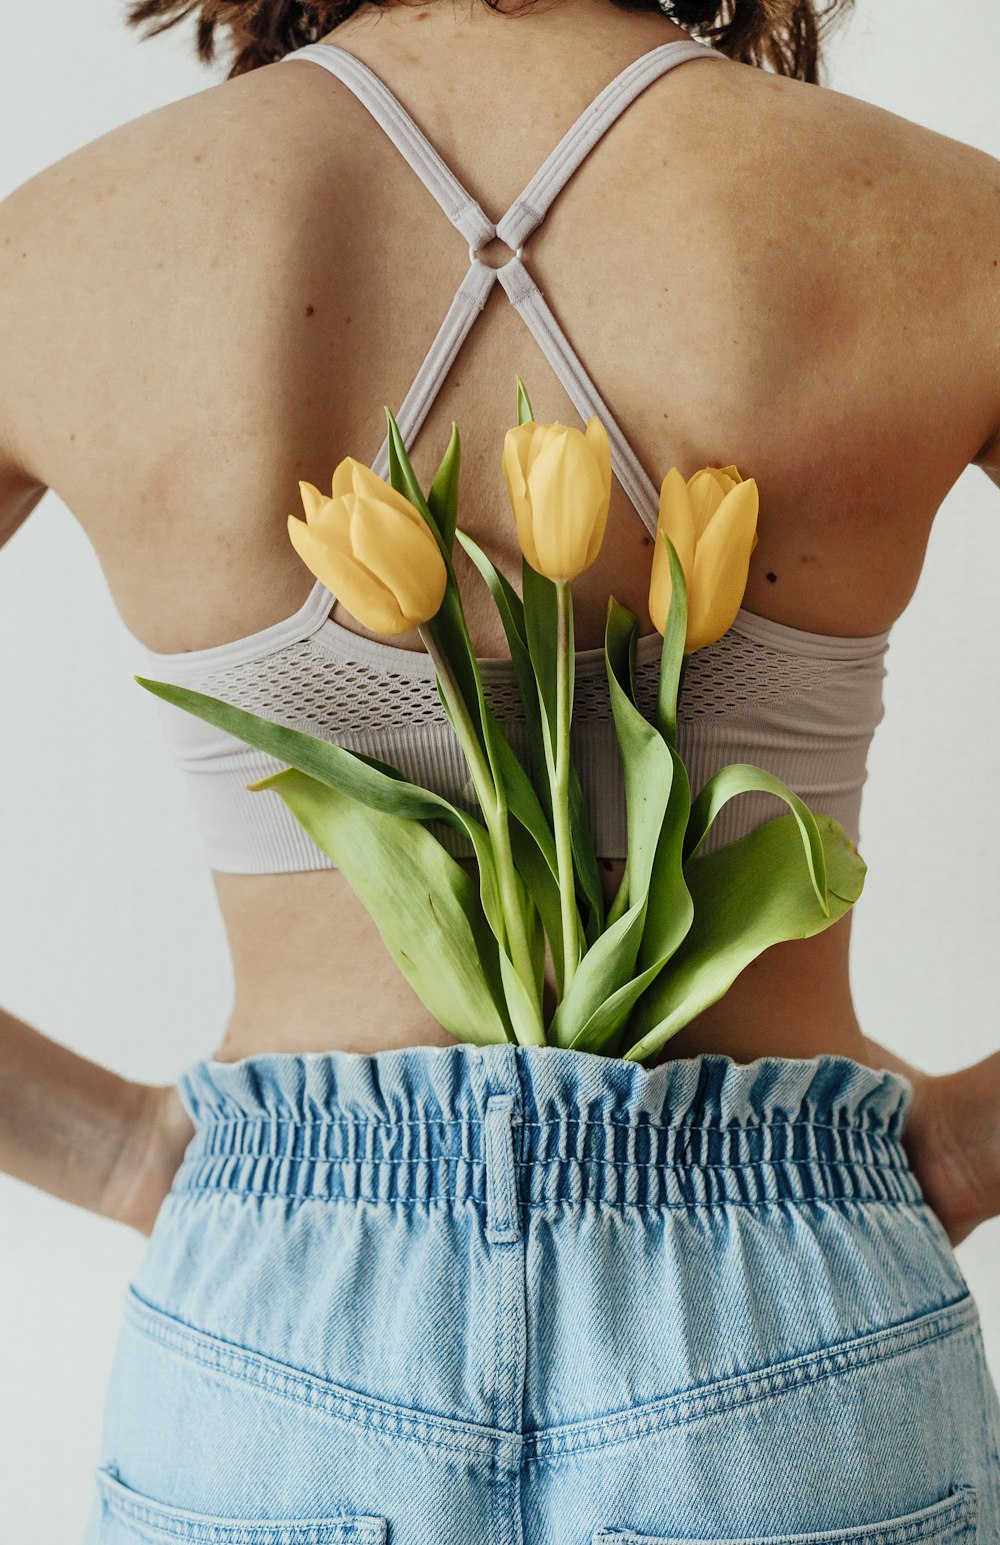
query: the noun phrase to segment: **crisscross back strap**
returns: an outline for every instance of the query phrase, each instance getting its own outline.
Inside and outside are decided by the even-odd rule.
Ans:
[[[497,278],[541,348],[582,419],[598,416],[608,432],[613,471],[650,532],[655,533],[659,500],[658,492],[558,324],[521,259],[522,241],[543,219],[555,198],[600,138],[643,89],[672,67],[694,57],[727,58],[718,49],[687,37],[655,47],[626,66],[580,114],[512,205],[495,226],[389,89],[363,62],[333,44],[313,42],[291,52],[278,61],[313,60],[339,78],[371,113],[469,245],[470,266],[396,416],[396,421],[407,448],[416,436],[473,323]],[[494,268],[479,261],[477,250],[497,237],[518,250],[503,267]],[[373,462],[373,470],[384,479],[388,476],[388,435]]]

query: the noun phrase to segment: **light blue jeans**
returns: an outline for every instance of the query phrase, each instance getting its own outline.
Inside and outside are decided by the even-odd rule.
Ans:
[[[802,1545],[996,1545],[1000,1540],[1000,1403],[986,1363],[977,1307],[941,1223],[923,1198],[901,1142],[913,1095],[908,1080],[835,1055],[738,1063],[714,1053],[648,1067],[569,1049],[455,1044],[375,1053],[277,1054],[192,1064],[177,1084],[197,1128],[129,1290],[107,1395],[88,1545],[340,1545],[660,1545],[696,1541]]]

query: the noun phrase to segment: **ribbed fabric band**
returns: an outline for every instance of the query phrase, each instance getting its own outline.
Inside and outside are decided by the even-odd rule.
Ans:
[[[197,1129],[176,1178],[174,1191],[211,1190],[294,1198],[485,1203],[490,1112],[502,1099],[512,1112],[518,1201],[529,1207],[592,1203],[619,1208],[757,1206],[771,1201],[923,1202],[901,1140],[912,1099],[912,1084],[897,1074],[826,1053],[807,1060],[764,1057],[744,1065],[718,1053],[664,1062],[654,1067],[553,1047],[456,1045],[409,1048],[375,1053],[263,1054],[229,1064],[203,1058],[183,1072],[177,1087]]]

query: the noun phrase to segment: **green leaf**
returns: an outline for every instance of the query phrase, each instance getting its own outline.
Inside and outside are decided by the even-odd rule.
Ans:
[[[546,767],[537,687],[526,640],[523,604],[513,588],[475,541],[461,530],[456,530],[457,539],[477,567],[492,595],[503,626],[522,702],[529,749],[531,780],[547,820],[551,824],[551,791]]]
[[[514,1028],[516,1041],[524,1045],[547,1045],[544,1027],[540,1021],[537,1004],[533,1003],[525,984],[517,973],[507,952],[500,951],[499,963],[506,996],[507,1007]],[[540,1002],[541,989],[539,984],[538,989]]]
[[[370,807],[413,820],[441,819],[466,832],[471,818],[437,793],[407,782],[394,768],[330,742],[269,720],[204,693],[170,683],[134,676],[134,680],[154,695],[198,717],[325,784],[352,796]]]
[[[617,1055],[618,1033],[626,1031],[630,1012],[641,995],[667,965],[687,934],[694,916],[694,905],[684,877],[682,862],[683,835],[690,805],[689,784],[685,767],[671,745],[670,750],[674,768],[667,809],[660,831],[650,878],[641,937],[631,975],[597,1007],[571,1044],[571,1048]]]
[[[694,913],[693,902],[685,879],[683,842],[691,805],[689,781],[685,766],[672,744],[668,747],[673,765],[673,776],[667,809],[658,839],[649,883],[648,902],[643,935],[637,959],[638,966],[644,970],[655,965],[656,973],[671,958],[690,928]]]
[[[583,956],[568,992],[558,1005],[549,1031],[559,1046],[580,1046],[580,1033],[604,1003],[632,980],[645,922],[653,864],[670,797],[674,774],[671,750],[654,726],[640,713],[635,704],[632,667],[637,619],[610,597],[606,621],[605,660],[625,785],[630,877],[629,908],[600,935]],[[606,1015],[600,1025],[610,1035],[610,1021]],[[622,1011],[623,1017],[631,1006],[630,1001]]]
[[[657,727],[672,746],[676,744],[677,701],[683,670],[687,625],[687,596],[685,575],[674,545],[666,532],[661,530],[660,534],[667,549],[671,581],[671,594],[662,647],[656,716]]]
[[[434,534],[446,557],[448,550],[444,542],[442,533],[424,495],[411,464],[406,447],[396,421],[387,405],[385,411],[388,424],[389,481],[391,486],[405,495],[424,517]]]
[[[737,763],[722,768],[707,780],[693,804],[684,847],[685,861],[694,855],[705,839],[716,816],[729,800],[744,792],[759,791],[770,793],[788,804],[797,822],[804,847],[807,866],[815,894],[823,911],[827,912],[825,859],[822,841],[813,811],[782,780],[765,770],[749,764]]]
[[[432,1016],[459,1040],[481,1045],[510,1041],[514,1037],[507,1017],[497,944],[480,909],[470,877],[431,834],[416,822],[369,807],[291,767],[262,781],[258,787],[274,789],[315,843],[335,862],[373,919],[393,959]]]
[[[655,961],[652,965],[626,981],[600,1003],[570,1044],[570,1049],[582,1050],[605,1055],[619,1055],[613,1048],[618,1034],[627,1024],[630,1011],[644,990],[662,969],[663,961]]]
[[[448,447],[436,473],[427,498],[427,503],[436,521],[446,554],[451,556],[456,532],[458,493],[461,452],[460,438],[457,425],[453,421],[451,436]]]
[[[253,745],[328,787],[333,788],[372,809],[413,821],[440,820],[465,834],[472,843],[478,861],[481,904],[500,949],[505,945],[506,935],[491,841],[483,825],[471,814],[455,806],[440,795],[408,782],[392,765],[276,723],[188,688],[137,677],[133,678],[156,695]],[[245,786],[254,792],[272,787],[271,776]]]
[[[646,902],[644,898],[607,929],[583,955],[566,995],[558,1003],[549,1026],[550,1041],[557,1046],[596,1049],[579,1044],[583,1028],[609,997],[630,980],[641,936]]]
[[[608,1051],[611,1040],[625,1025],[633,1005],[675,951],[689,928],[694,909],[682,873],[682,842],[690,804],[687,774],[675,750],[639,711],[634,701],[635,617],[611,597],[606,622],[605,659],[625,782],[629,859],[628,906],[585,954],[569,991],[553,1019],[558,1044],[594,1052]]]
[[[629,895],[631,906],[646,898],[660,832],[667,809],[674,773],[674,764],[669,745],[635,705],[634,661],[637,618],[610,596],[606,618],[605,659],[612,711],[619,745],[625,792],[628,837]]]
[[[568,794],[571,842],[575,873],[585,900],[583,923],[585,947],[593,946],[603,929],[605,920],[603,890],[588,810],[576,769],[571,762],[568,783]]]
[[[472,816],[461,810],[455,810],[473,845],[478,867],[481,905],[498,947],[500,972],[506,991],[506,999],[517,1040],[524,1044],[541,1044],[537,1032],[537,1012],[516,972],[507,947],[507,932],[493,847],[488,832]],[[538,915],[520,876],[514,876],[519,888],[519,900],[531,949],[538,999],[540,1003],[544,978],[544,937]],[[389,764],[379,763],[373,757],[364,759],[399,780],[402,776]],[[246,786],[253,789],[271,787],[272,779]]]
[[[492,595],[502,622],[518,684],[523,707],[530,759],[530,778],[548,827],[552,824],[551,788],[547,769],[538,690],[526,636],[524,605],[514,589],[474,540],[459,529],[457,538],[478,568]],[[577,877],[586,903],[584,929],[586,944],[593,944],[604,925],[603,893],[586,803],[575,767],[571,765],[569,776],[569,800],[572,844]],[[561,967],[557,976],[561,982]]]
[[[767,948],[782,941],[813,936],[838,921],[861,894],[866,866],[839,823],[822,813],[815,818],[823,845],[830,910],[827,916],[820,907],[802,859],[802,840],[796,816],[791,813],[766,823],[735,842],[685,864],[685,876],[694,904],[694,919],[667,972],[661,974],[636,1005],[628,1025],[629,1038],[638,1037],[624,1054],[627,1060],[644,1061],[657,1053],[671,1036],[723,996],[741,971]]]
[[[606,927],[623,915],[629,906],[628,861],[626,855],[617,890],[607,911],[605,922]]]
[[[519,375],[516,379],[517,385],[517,402],[518,424],[534,421],[534,416],[525,386]]]
[[[540,1003],[544,969],[544,946],[546,937],[551,951],[557,987],[561,991],[564,974],[564,961],[562,943],[560,900],[557,877],[532,833],[519,820],[513,819],[509,827],[512,854],[515,865],[535,904],[545,936],[541,941],[542,958],[541,975],[536,974]]]
[[[554,772],[557,738],[557,597],[555,583],[537,572],[522,554],[522,590],[526,639],[539,703],[547,772],[550,778]]]

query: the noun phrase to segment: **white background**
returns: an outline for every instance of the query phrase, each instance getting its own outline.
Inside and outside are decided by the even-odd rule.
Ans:
[[[184,788],[161,743],[155,701],[131,680],[146,664],[116,615],[93,552],[64,506],[51,492],[0,555],[0,1004],[46,1033],[130,1077],[164,1083],[217,1043],[231,1004],[232,976],[225,935]],[[973,1063],[1000,1046],[1000,820],[1000,647],[1000,491],[972,468],[960,478],[937,518],[918,591],[890,640],[885,717],[872,749],[861,839],[870,874],[854,922],[854,980],[865,1033],[933,1072]],[[0,1534],[13,1545],[54,1545],[79,1539],[89,1503],[102,1402],[124,1287],[145,1245],[141,1236],[0,1176]],[[40,169],[131,118],[210,86],[225,73],[197,66],[187,25],[145,44],[121,22],[125,0],[50,0],[46,7],[12,6],[4,18],[0,89],[0,198]],[[1000,156],[1000,118],[996,106],[1000,14],[991,0],[968,0],[953,10],[931,0],[860,0],[854,18],[831,40],[829,85]],[[993,1375],[1000,1384],[1000,1221],[994,1219],[958,1247],[958,1259],[979,1302]]]

